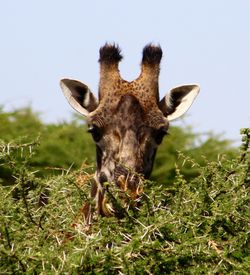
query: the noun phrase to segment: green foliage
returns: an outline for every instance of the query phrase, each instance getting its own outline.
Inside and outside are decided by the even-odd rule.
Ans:
[[[144,183],[143,203],[139,209],[124,210],[127,214],[123,219],[95,217],[90,229],[83,224],[82,209],[83,204],[88,198],[90,173],[92,169],[70,170],[62,170],[61,175],[52,175],[41,178],[34,170],[34,160],[40,147],[36,141],[22,144],[17,142],[13,144],[0,142],[0,159],[4,165],[11,167],[11,173],[15,180],[13,185],[0,185],[0,274],[143,274],[248,274],[250,267],[250,244],[249,240],[250,224],[250,161],[249,153],[250,129],[242,129],[243,143],[236,157],[221,156],[214,160],[203,159],[203,163],[198,163],[191,153],[191,148],[199,150],[200,146],[186,145],[183,140],[183,151],[180,153],[173,172],[172,183],[167,185],[159,180],[155,182],[148,181]],[[195,173],[190,178],[185,170],[194,169]],[[79,172],[84,180],[79,182]],[[62,134],[64,129],[59,127]]]
[[[11,142],[14,140],[18,140],[21,138],[23,142],[27,142],[36,138],[43,130],[45,126],[43,124],[39,119],[37,113],[34,113],[30,107],[19,109],[12,112],[4,112],[0,106],[0,127],[1,139],[3,139],[7,142]]]
[[[199,142],[199,135],[193,133],[189,127],[183,129],[176,127],[170,127],[170,135],[168,135],[160,146],[158,150],[153,171],[152,178],[153,180],[161,182],[161,184],[169,185],[174,180],[176,175],[175,166],[176,162],[180,166],[181,172],[185,177],[187,179],[191,179],[195,177],[199,174],[199,169],[192,162],[188,162],[184,166],[180,164],[184,161],[186,162],[186,158],[183,160],[182,155],[188,156],[192,158],[193,162],[199,164],[199,166],[206,166],[207,162],[217,160],[219,154],[232,158],[236,156],[236,150],[230,146],[230,141],[226,140],[222,140],[212,134],[208,134],[206,138],[203,137]]]
[[[87,161],[93,165],[95,159],[94,146],[90,136],[86,132],[86,128],[82,121],[77,117],[69,123],[63,122],[56,124],[47,124],[42,123],[37,114],[32,112],[31,108],[23,108],[13,112],[5,113],[0,111],[0,124],[1,140],[6,146],[6,150],[20,143],[32,143],[34,138],[39,146],[34,148],[33,152],[33,156],[30,164],[33,171],[38,171],[38,176],[45,177],[49,175],[60,174],[62,170],[75,169],[80,168],[83,162]],[[0,180],[4,181],[6,184],[13,183],[11,166],[10,168],[3,158],[0,162]],[[21,157],[22,151],[14,152],[17,159]]]

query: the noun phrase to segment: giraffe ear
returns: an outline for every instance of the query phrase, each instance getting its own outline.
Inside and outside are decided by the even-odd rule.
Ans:
[[[200,89],[198,85],[192,84],[194,85],[187,85],[181,86],[171,89],[169,93],[160,101],[159,106],[160,110],[162,111],[165,117],[167,117],[168,121],[171,121],[176,119],[183,115],[190,107],[198,94]]]
[[[98,101],[88,87],[88,86],[76,80],[67,79],[63,79],[60,81],[60,85],[63,92],[70,105],[77,111],[83,115],[88,117],[88,114],[96,109],[98,105]]]

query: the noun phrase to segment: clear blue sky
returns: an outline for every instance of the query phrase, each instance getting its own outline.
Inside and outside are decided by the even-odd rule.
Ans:
[[[120,67],[122,76],[129,81],[136,78],[139,72],[142,48],[149,42],[159,43],[164,51],[164,57],[161,64],[160,93],[162,97],[171,87],[186,83],[200,83],[201,93],[189,111],[184,123],[193,126],[196,132],[214,131],[239,142],[239,128],[250,126],[250,0],[214,0],[204,1],[196,0],[182,1],[158,0],[154,1],[144,0],[128,0],[124,1],[112,0],[93,0],[89,1],[77,0],[41,0],[1,1],[0,12],[0,78],[1,82],[0,103],[7,110],[30,104],[34,109],[42,113],[41,118],[47,122],[55,122],[70,118],[73,111],[64,98],[58,84],[61,78],[68,77],[79,79],[89,85],[93,92],[97,92],[99,72],[98,60],[98,50],[106,41],[119,43],[125,57]]]

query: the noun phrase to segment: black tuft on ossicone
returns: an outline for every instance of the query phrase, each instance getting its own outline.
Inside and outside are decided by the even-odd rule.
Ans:
[[[118,45],[112,44],[110,44],[106,43],[102,48],[101,46],[99,53],[100,53],[99,62],[116,63],[120,61],[121,61],[122,57],[121,52],[121,50]]]
[[[162,50],[160,46],[155,46],[151,44],[149,44],[145,46],[143,50],[143,54],[142,63],[145,63],[153,65],[155,64],[159,64],[161,60],[162,56]]]

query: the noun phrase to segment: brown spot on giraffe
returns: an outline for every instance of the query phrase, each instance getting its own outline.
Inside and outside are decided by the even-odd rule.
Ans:
[[[117,212],[108,204],[105,194],[106,190],[104,185],[105,181],[116,185],[121,191],[130,194],[131,199],[136,199],[142,191],[140,183],[142,178],[148,179],[151,173],[157,148],[168,131],[169,121],[178,118],[186,112],[199,92],[199,86],[194,84],[177,87],[171,90],[166,96],[159,100],[158,80],[162,53],[160,46],[148,45],[143,49],[141,72],[138,78],[131,82],[122,79],[120,75],[118,65],[122,58],[120,49],[117,45],[105,44],[100,50],[100,76],[98,101],[86,85],[76,80],[62,79],[60,83],[65,96],[73,108],[86,117],[90,132],[96,145],[96,156],[97,168],[91,194],[95,200],[98,213],[105,216],[111,215]],[[87,207],[86,220],[91,222],[91,207]]]

